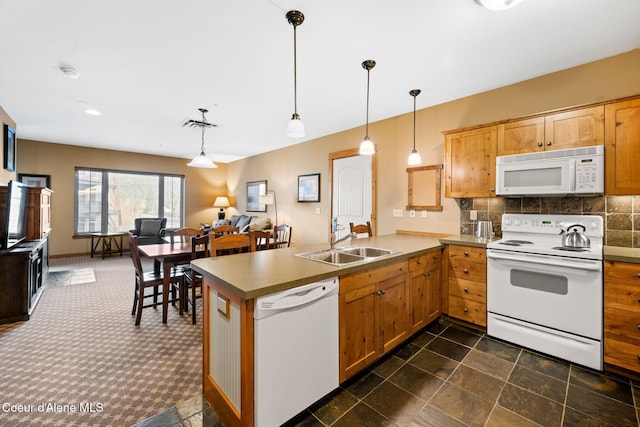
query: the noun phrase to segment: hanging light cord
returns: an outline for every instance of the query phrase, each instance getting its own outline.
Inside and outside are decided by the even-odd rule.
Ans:
[[[365,137],[368,137],[369,107],[369,98],[370,78],[370,69],[367,69],[367,97],[366,116],[366,120]]]
[[[296,31],[297,25],[293,24],[294,34],[294,57],[293,55],[294,61],[294,117],[298,118],[297,109],[297,42]]]
[[[205,114],[203,110],[202,112],[202,117],[201,136],[201,154],[204,154],[204,149],[205,141],[204,137],[205,131],[205,123],[207,123],[205,118]]]
[[[414,105],[413,124],[413,152],[417,151],[416,150],[415,145],[416,147],[416,96],[418,95],[414,95]]]

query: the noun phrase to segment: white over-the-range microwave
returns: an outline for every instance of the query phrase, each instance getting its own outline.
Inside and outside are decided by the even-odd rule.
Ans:
[[[568,195],[581,196],[599,195],[604,193],[604,145],[586,147],[502,156],[496,157],[496,194],[507,197],[526,196],[564,196]]]

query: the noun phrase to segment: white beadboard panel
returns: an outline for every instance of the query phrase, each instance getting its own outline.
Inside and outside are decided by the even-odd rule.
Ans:
[[[218,311],[216,303],[211,303],[209,316],[210,322],[210,374],[238,412],[241,412],[241,399],[240,344],[241,340],[240,327],[240,306],[232,301],[230,307],[231,312],[229,320]],[[210,301],[217,301],[218,292],[210,288],[209,293]],[[225,345],[218,345],[218,343],[225,343]]]

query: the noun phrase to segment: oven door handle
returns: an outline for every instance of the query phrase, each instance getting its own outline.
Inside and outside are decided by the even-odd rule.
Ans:
[[[506,255],[494,252],[489,252],[486,257],[499,260],[513,261],[528,262],[542,265],[546,265],[560,267],[580,269],[581,270],[598,271],[602,270],[601,263],[593,260],[587,262],[571,261],[565,259],[561,262],[554,261],[548,258],[537,258],[531,255],[519,256]]]

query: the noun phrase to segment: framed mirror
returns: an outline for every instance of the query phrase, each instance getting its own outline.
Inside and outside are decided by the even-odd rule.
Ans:
[[[412,167],[406,169],[408,176],[408,203],[406,207],[407,210],[424,210],[441,211],[443,208],[441,204],[441,172],[444,165],[431,165]]]

